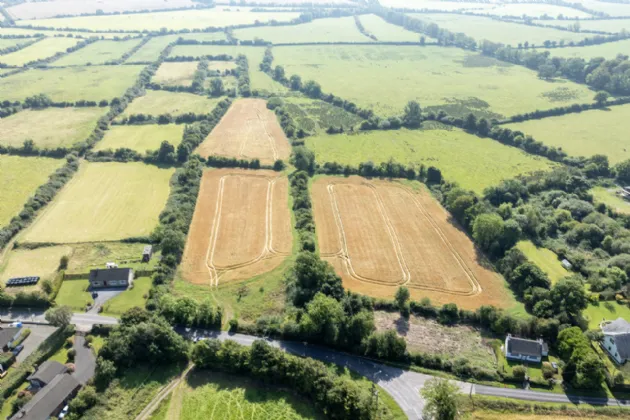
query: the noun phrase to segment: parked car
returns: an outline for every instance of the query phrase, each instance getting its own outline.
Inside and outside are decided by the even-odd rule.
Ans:
[[[23,344],[19,344],[21,345],[16,346],[11,352],[16,356],[22,351],[24,347]]]
[[[92,298],[94,298],[94,299],[98,297],[98,293],[96,292],[92,292]]]
[[[69,407],[67,404],[62,410],[58,416],[58,419],[62,419],[66,417],[68,413]]]

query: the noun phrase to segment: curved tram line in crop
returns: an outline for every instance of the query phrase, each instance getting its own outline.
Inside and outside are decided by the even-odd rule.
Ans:
[[[385,207],[382,198],[378,193],[376,186],[370,183],[363,184],[371,189],[377,204],[378,211],[383,219],[393,247],[401,273],[401,278],[394,282],[388,282],[375,278],[360,275],[355,271],[349,253],[346,235],[340,211],[338,206],[334,183],[330,183],[327,187],[332,208],[340,239],[340,250],[335,253],[322,253],[322,257],[337,257],[341,259],[349,275],[358,280],[388,286],[405,286],[410,288],[434,291],[465,296],[474,296],[482,293],[482,288],[474,273],[467,265],[462,257],[440,228],[429,212],[417,198],[413,191],[405,187],[399,186],[394,187],[404,190],[450,251],[453,257],[466,276],[470,285],[470,290],[466,291],[451,290],[447,288],[416,284],[412,282],[412,276],[402,251],[402,246]]]
[[[214,218],[212,224],[212,228],[206,255],[206,264],[210,278],[210,286],[218,286],[220,278],[226,272],[251,265],[265,259],[277,256],[289,256],[290,252],[283,252],[275,250],[273,246],[273,198],[275,185],[278,178],[270,178],[266,176],[256,175],[240,175],[228,174],[220,178]],[[225,179],[232,176],[243,177],[266,178],[268,182],[266,198],[265,231],[265,241],[261,252],[257,256],[250,260],[241,263],[223,266],[216,265],[214,261],[214,256],[217,246],[217,241],[221,224]]]

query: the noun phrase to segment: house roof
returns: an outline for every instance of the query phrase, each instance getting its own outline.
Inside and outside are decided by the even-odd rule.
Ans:
[[[132,272],[132,268],[111,268],[107,269],[95,269],[90,271],[89,282],[97,281],[103,281],[124,280],[128,280],[131,272]]]
[[[40,365],[36,372],[30,375],[26,380],[37,380],[45,384],[49,383],[59,374],[67,372],[68,370],[66,366],[56,361],[46,361]]]
[[[20,329],[21,328],[16,328],[13,327],[9,328],[4,328],[0,329],[0,348],[4,348],[8,343],[12,341],[13,338],[17,333]]]
[[[509,336],[507,342],[507,349],[509,353],[514,354],[518,354],[528,356],[542,357],[542,352],[543,346],[540,341],[530,340],[513,337]]]
[[[620,317],[618,319],[607,324],[602,327],[602,331],[606,334],[610,334],[614,335],[619,334],[630,333],[630,323],[624,319]]]
[[[57,408],[67,400],[78,387],[80,387],[80,383],[70,374],[63,373],[55,376],[53,380],[33,397],[22,409],[12,416],[10,420],[39,420],[48,418],[53,412]]]
[[[617,335],[614,337],[616,348],[617,348],[617,352],[622,360],[630,360],[630,333],[626,333],[624,334]]]

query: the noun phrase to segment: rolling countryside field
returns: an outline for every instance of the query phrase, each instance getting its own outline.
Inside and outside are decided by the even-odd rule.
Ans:
[[[370,14],[360,16],[360,22],[365,27],[366,31],[375,36],[378,41],[385,42],[419,42],[420,38],[420,35],[402,28],[393,24],[389,23],[377,15]],[[434,41],[429,37],[424,36],[427,42]]]
[[[563,20],[553,21],[553,26],[563,27],[566,28],[570,26],[578,24],[581,30],[594,31],[601,31],[609,33],[617,33],[624,30],[628,31],[630,28],[630,19],[603,19],[601,20]],[[545,21],[534,21],[537,23],[541,23]]]
[[[182,140],[184,129],[184,125],[167,124],[169,125],[131,125],[115,126],[108,130],[103,139],[98,143],[94,149],[96,151],[110,149],[115,150],[121,148],[127,148],[138,152],[143,153],[149,150],[153,151],[159,149],[160,145],[163,141],[167,141],[176,148]]]
[[[619,54],[626,55],[630,54],[630,40],[621,40],[621,41],[596,45],[578,47],[560,48],[540,49],[540,51],[548,51],[552,57],[575,58],[579,58],[590,59],[599,57],[603,57],[607,59],[615,59]]]
[[[55,61],[52,65],[58,67],[72,66],[99,65],[118,60],[126,53],[131,50],[142,41],[136,39],[124,41],[112,41],[108,40],[98,41],[91,44],[60,59]]]
[[[209,113],[222,98],[206,98],[201,96],[183,92],[179,93],[164,91],[149,91],[144,95],[137,98],[130,104],[121,115],[121,118],[127,116],[135,114],[145,114],[157,116],[164,114],[180,115],[188,113],[193,113],[198,114]]]
[[[304,81],[317,80],[325,93],[332,93],[383,116],[400,115],[408,100],[416,100],[430,110],[445,109],[450,115],[463,116],[471,112],[480,117],[499,118],[534,109],[547,109],[559,106],[590,101],[595,94],[584,86],[566,81],[552,83],[539,79],[535,73],[521,66],[515,66],[490,58],[452,48],[428,47],[355,46],[307,46],[303,47],[279,47],[273,49],[275,60],[284,67],[288,75],[298,74]],[[518,96],[519,100],[514,102],[514,96]]]
[[[166,86],[190,86],[193,81],[193,76],[197,69],[199,63],[194,61],[190,62],[173,62],[163,63],[159,68],[152,80],[155,83],[162,84]]]
[[[28,63],[39,60],[45,59],[51,57],[60,52],[64,52],[69,48],[73,47],[79,42],[77,39],[69,38],[56,38],[46,38],[28,47],[22,49],[18,51],[0,56],[0,63],[12,66],[23,66]]]
[[[162,51],[171,43],[177,41],[178,37],[177,35],[170,35],[168,36],[164,36],[152,38],[127,60],[128,63],[148,63],[153,62],[158,59]]]

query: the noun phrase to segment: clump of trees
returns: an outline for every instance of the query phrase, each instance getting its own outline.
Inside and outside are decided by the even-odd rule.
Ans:
[[[595,389],[600,388],[605,378],[605,367],[603,362],[595,352],[591,346],[589,341],[580,328],[576,327],[571,327],[559,332],[557,344],[559,355],[566,363],[562,373],[564,381],[572,385],[577,388]]]

